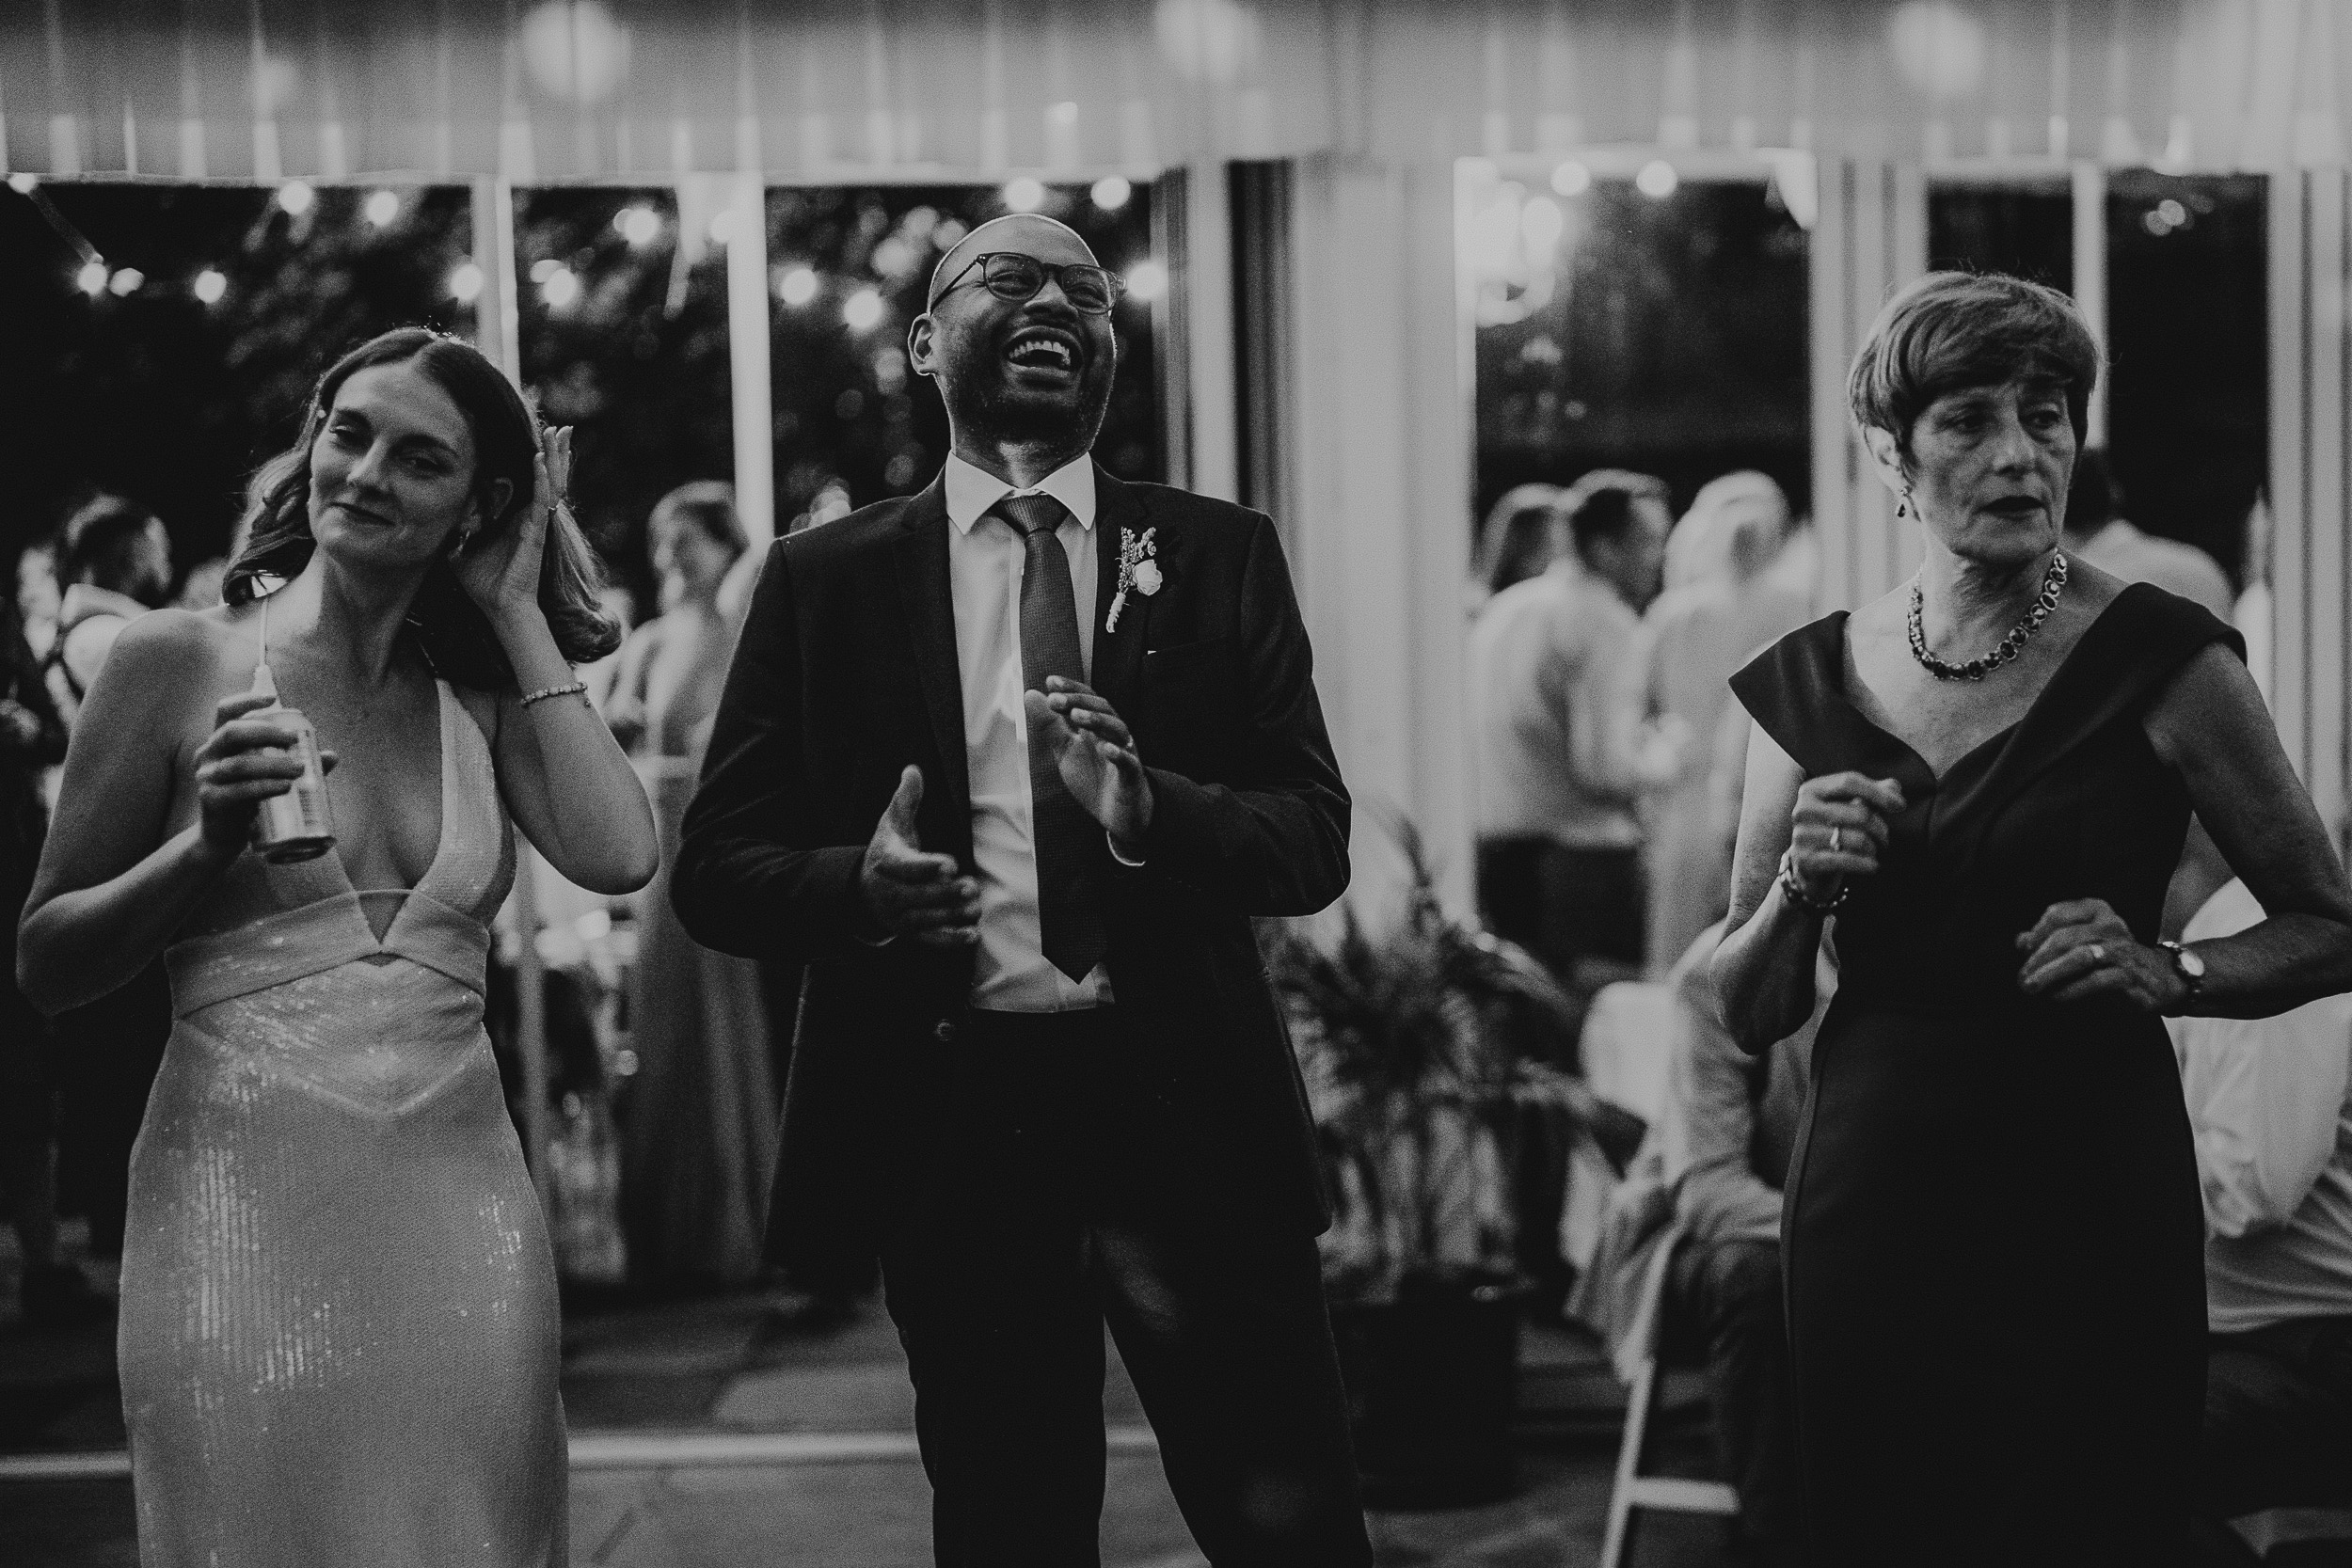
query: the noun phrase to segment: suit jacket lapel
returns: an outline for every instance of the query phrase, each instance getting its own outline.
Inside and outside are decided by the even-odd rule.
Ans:
[[[1114,709],[1131,721],[1146,645],[1152,598],[1130,590],[1114,632],[1104,627],[1116,592],[1123,530],[1138,538],[1151,524],[1136,491],[1096,466],[1097,506],[1096,548],[1098,578],[1095,612],[1096,624],[1091,664],[1092,687]]]
[[[893,552],[906,627],[944,776],[926,783],[945,792],[939,803],[946,820],[960,825],[959,841],[969,841],[970,784],[950,582],[948,531],[943,481],[937,480],[909,502]]]

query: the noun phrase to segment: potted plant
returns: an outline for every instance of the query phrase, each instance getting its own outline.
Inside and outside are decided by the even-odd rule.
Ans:
[[[1518,1163],[1535,1117],[1549,1114],[1593,1136],[1620,1170],[1642,1134],[1640,1118],[1597,1100],[1571,1069],[1579,1009],[1538,960],[1443,911],[1417,832],[1402,821],[1390,824],[1412,872],[1406,910],[1392,930],[1375,938],[1347,909],[1337,942],[1327,947],[1286,927],[1268,931],[1269,964],[1290,1016],[1338,1214],[1324,1243],[1325,1272],[1368,1497],[1389,1506],[1453,1506],[1504,1497],[1514,1483],[1510,1431],[1516,1398],[1520,1275],[1517,1265]]]

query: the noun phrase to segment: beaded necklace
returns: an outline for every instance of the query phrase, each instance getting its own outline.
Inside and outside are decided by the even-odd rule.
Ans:
[[[2041,591],[2019,622],[1989,655],[1960,664],[1947,663],[1928,651],[1922,625],[1923,595],[1916,576],[1911,583],[1908,620],[1909,641],[1914,658],[1936,679],[1979,681],[2003,664],[2014,659],[2056,608],[2068,580],[2068,563],[2063,552],[2055,552],[2043,576]]]

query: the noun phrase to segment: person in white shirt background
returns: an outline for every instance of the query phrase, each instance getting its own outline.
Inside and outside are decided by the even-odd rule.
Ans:
[[[1564,501],[1570,546],[1541,574],[1495,594],[1473,623],[1468,642],[1469,730],[1475,772],[1478,908],[1488,929],[1544,958],[1573,994],[1587,996],[1609,979],[1633,977],[1643,961],[1642,828],[1634,805],[1642,783],[1671,771],[1666,754],[1645,755],[1635,747],[1635,653],[1642,610],[1656,596],[1671,515],[1663,483],[1648,476],[1601,469],[1578,480]]]
[[[2339,994],[2264,1021],[2195,1016],[2169,1020],[2193,1129],[2207,1229],[2206,1283],[2210,1338],[2201,1472],[2206,1556],[2215,1564],[2258,1560],[2219,1521],[2276,1509],[2352,1509],[2352,996]],[[2260,921],[2264,911],[2242,882],[2233,879],[2202,905],[2183,934],[2189,942],[2231,935]],[[2344,814],[2336,814],[2340,849],[2346,846]]]

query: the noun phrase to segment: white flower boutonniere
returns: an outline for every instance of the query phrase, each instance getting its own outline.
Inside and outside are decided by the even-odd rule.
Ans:
[[[1123,527],[1120,531],[1120,561],[1115,594],[1104,623],[1104,632],[1115,632],[1130,590],[1149,597],[1157,593],[1163,582],[1162,571],[1156,560],[1155,529],[1146,529],[1139,537]]]

